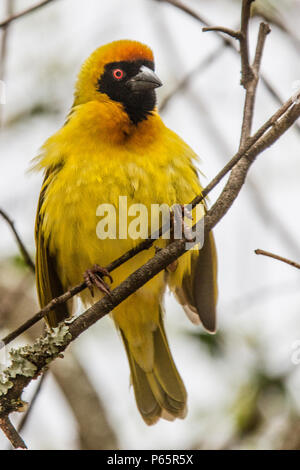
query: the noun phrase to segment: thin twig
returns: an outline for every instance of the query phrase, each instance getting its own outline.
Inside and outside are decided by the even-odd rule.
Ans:
[[[241,85],[245,88],[246,92],[244,107],[242,127],[240,143],[240,148],[242,147],[251,133],[253,119],[255,98],[259,75],[259,71],[263,49],[266,37],[270,30],[269,26],[265,23],[261,23],[258,38],[254,62],[252,67],[250,64],[249,53],[249,25],[251,5],[254,0],[243,0],[241,14],[241,24],[240,31],[234,31],[228,28],[218,27],[209,27],[203,28],[203,31],[207,31],[222,32],[239,40],[240,46],[241,68]]]
[[[216,26],[212,27],[203,27],[202,30],[204,32],[208,32],[215,31],[223,33],[228,35],[236,39],[240,40],[241,38],[241,33],[240,31],[236,31],[232,29],[224,27]]]
[[[2,341],[4,345],[7,345],[19,336],[45,317],[48,313],[55,309],[56,306],[62,304],[66,302],[74,296],[83,291],[87,287],[85,282],[82,283],[72,288],[60,296],[51,300],[46,306],[12,332],[5,336]]]
[[[248,31],[250,16],[251,5],[254,0],[243,0],[242,6],[241,19],[241,27],[240,34],[241,32],[240,41],[240,51],[242,66],[241,79],[241,83],[246,90],[246,88],[248,83],[253,80],[253,71],[250,65],[249,56],[249,38]]]
[[[264,224],[268,224],[270,229],[274,229],[279,239],[283,240],[285,245],[298,257],[300,249],[300,246],[296,236],[288,230],[285,224],[282,223],[281,215],[276,210],[274,211],[268,204],[264,191],[262,191],[254,175],[249,174],[247,181],[247,188],[250,193],[251,199],[258,217],[260,217]],[[222,133],[212,118],[213,109],[202,102],[200,95],[201,92],[198,89],[198,94],[194,93],[194,96],[190,96],[189,101],[190,104],[195,110],[197,118],[201,126],[204,124],[208,134],[211,134],[213,145],[220,155],[222,163],[224,162],[224,155],[226,160],[226,155],[230,155],[231,152],[228,146],[228,144]],[[204,122],[201,117],[201,116],[205,116]]]
[[[269,34],[270,30],[269,26],[265,23],[261,23],[260,26],[256,50],[254,62],[252,68],[249,64],[249,68],[251,71],[251,78],[249,72],[244,71],[246,61],[249,60],[242,55],[247,52],[241,47],[242,78],[242,84],[246,90],[246,94],[243,117],[242,129],[240,142],[240,146],[243,146],[247,138],[250,136],[251,132],[254,114],[254,107],[258,82],[261,59],[266,37]],[[246,44],[248,44],[248,40],[247,38]],[[248,31],[247,27],[246,31]]]
[[[34,274],[35,270],[35,266],[28,252],[19,235],[16,229],[15,228],[14,223],[7,214],[6,212],[1,209],[0,210],[0,214],[10,227],[14,235],[20,250],[25,262],[29,267]]]
[[[267,251],[260,249],[256,249],[255,252],[258,255],[262,255],[273,258],[277,260],[281,261],[290,265],[298,269],[300,269],[300,264],[298,263],[283,257]]]
[[[256,132],[251,138],[247,139],[245,146],[238,151],[232,158],[203,190],[202,193],[195,197],[190,204],[193,207],[202,202],[207,195],[211,192],[228,172],[244,157],[250,153],[253,148],[270,128],[278,126],[284,114],[288,112],[294,102],[294,97],[292,97]],[[86,288],[86,282],[82,283],[72,288],[60,296],[51,300],[46,306],[12,332],[3,338],[2,342],[6,345],[15,339],[24,332],[39,321],[51,311],[55,309],[60,304],[67,302],[68,300],[82,291]],[[166,224],[148,238],[143,241],[107,266],[106,269],[110,272],[119,267],[134,256],[142,251],[150,248],[156,239],[166,232],[170,227]]]
[[[206,27],[209,28],[213,27],[206,18],[201,15],[189,7],[185,5],[179,0],[154,0],[158,2],[169,4],[175,7],[184,12],[198,21]],[[277,103],[280,107],[283,103],[283,101],[274,87],[264,74],[261,74],[261,80],[264,85],[274,99]],[[224,46],[229,46],[231,50],[238,54],[240,53],[234,42],[229,38],[224,37],[219,31],[214,31],[219,37],[222,41]],[[300,124],[296,122],[295,127],[300,134]]]
[[[15,449],[27,449],[27,447],[25,443],[12,424],[8,416],[6,415],[7,416],[2,416],[0,419],[0,427],[10,442]]]
[[[250,65],[249,58],[249,44],[248,29],[250,17],[251,3],[256,0],[243,0],[241,14],[241,26],[239,31],[235,31],[229,28],[216,26],[207,26],[203,28],[203,32],[211,31],[219,33],[224,33],[238,40],[240,44],[240,52],[242,69],[241,72],[241,83],[246,90],[248,84],[252,81],[254,77],[254,73]],[[169,4],[169,0],[167,0]]]
[[[17,14],[11,16],[2,22],[0,24],[0,29],[3,28],[4,28],[12,22],[21,18],[37,10],[54,1],[55,0],[45,0]]]
[[[260,25],[258,36],[257,44],[254,61],[253,62],[253,69],[256,76],[258,76],[260,69],[261,60],[264,47],[265,43],[266,37],[271,31],[270,27],[267,23],[262,22]]]

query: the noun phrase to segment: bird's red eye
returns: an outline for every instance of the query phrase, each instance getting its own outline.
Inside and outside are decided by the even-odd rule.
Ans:
[[[113,70],[113,75],[115,79],[120,80],[124,77],[124,73],[122,69],[118,68]]]

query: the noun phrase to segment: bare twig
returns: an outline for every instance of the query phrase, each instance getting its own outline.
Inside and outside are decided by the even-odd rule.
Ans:
[[[0,419],[0,427],[15,449],[27,449],[27,447],[25,443],[12,424],[8,416],[2,416]]]
[[[203,28],[203,31],[209,31],[222,32],[234,37],[239,40],[240,45],[241,67],[241,84],[246,90],[241,137],[240,142],[240,147],[242,147],[251,133],[256,92],[258,81],[260,64],[264,45],[266,37],[270,30],[269,26],[265,23],[261,23],[258,38],[254,62],[252,67],[250,64],[249,53],[249,25],[251,5],[255,0],[243,0],[241,14],[241,24],[240,31],[234,31],[228,28],[216,27],[209,27]]]
[[[257,44],[254,61],[253,62],[253,69],[256,76],[258,76],[260,69],[261,60],[265,42],[266,38],[266,37],[271,31],[270,26],[266,23],[261,22],[260,25]]]
[[[260,139],[246,153],[234,167],[231,173],[228,181],[224,189],[214,205],[205,218],[209,220],[209,229],[213,228],[218,221],[225,215],[228,209],[236,198],[240,190],[244,183],[246,176],[251,165],[256,157],[267,148],[271,146],[276,141],[293,125],[300,115],[300,104],[296,104],[290,108],[286,114],[274,124],[274,126]]]
[[[202,30],[204,32],[209,32],[214,31],[223,33],[228,35],[234,38],[235,39],[241,40],[241,33],[240,31],[236,31],[232,29],[224,27],[216,26],[214,27],[203,27]]]
[[[273,258],[277,260],[281,261],[290,265],[298,269],[300,269],[300,264],[298,263],[283,257],[267,251],[260,249],[256,249],[255,252],[258,255],[262,255]]]
[[[72,288],[60,296],[51,300],[46,306],[12,332],[3,338],[3,344],[6,345],[13,341],[15,339],[42,319],[58,305],[66,302],[74,296],[83,291],[87,287],[85,282],[82,283]]]
[[[169,4],[179,9],[195,19],[205,26],[207,28],[214,28],[204,17],[189,7],[188,7],[178,0],[154,0],[158,2]],[[264,85],[274,99],[278,105],[282,105],[283,101],[274,87],[264,74],[261,74],[261,80]],[[229,38],[224,37],[219,31],[214,31],[221,39],[224,46],[229,46],[231,50],[238,54],[240,53],[234,42]],[[300,134],[300,126],[296,121],[295,127]],[[216,49],[216,57],[219,55]],[[226,51],[226,48],[222,49]]]
[[[241,27],[240,34],[241,32],[240,41],[240,51],[242,66],[241,79],[241,83],[244,87],[246,89],[248,83],[253,80],[253,71],[250,65],[249,56],[249,44],[248,29],[250,17],[251,4],[252,4],[254,0],[243,0],[242,6],[241,19]]]
[[[20,406],[20,399],[23,389],[35,378],[57,357],[66,349],[69,344],[96,322],[111,311],[118,305],[160,272],[186,252],[186,245],[185,240],[176,240],[160,250],[142,266],[135,271],[123,282],[112,291],[110,295],[104,297],[71,322],[58,328],[58,332],[50,333],[45,338],[37,340],[33,345],[14,351],[13,360],[25,360],[27,365],[31,363],[30,374],[26,366],[26,373],[20,371],[16,375],[14,369],[9,367],[4,372],[4,379],[3,384],[7,386],[7,390],[0,397],[1,408],[0,416],[3,420],[13,411],[17,411]],[[227,173],[228,169],[232,169],[230,176],[222,192],[210,211],[208,211],[204,219],[205,235],[223,218],[236,199],[244,183],[250,167],[257,156],[281,137],[294,123],[300,117],[300,104],[296,104],[294,96],[280,108],[251,138],[246,136],[237,155],[231,160],[219,174],[221,178]],[[130,251],[114,262],[113,266],[121,264],[132,256],[132,249]],[[197,196],[193,202],[194,206],[202,201],[206,194],[204,189],[202,194]],[[140,246],[140,252],[148,244],[152,245],[153,240],[147,239]],[[217,178],[208,185],[211,189],[221,180]],[[55,347],[47,347],[54,343]]]
[[[242,80],[242,84],[246,90],[243,120],[240,144],[242,146],[251,133],[254,111],[254,107],[257,87],[259,76],[259,72],[262,53],[266,37],[270,30],[269,26],[265,23],[261,23],[260,26],[256,50],[254,62],[252,68],[248,63],[248,67],[245,65],[248,60],[248,54],[244,57],[246,52],[241,43]],[[243,36],[248,33],[244,32]],[[246,27],[246,31],[248,31],[248,27]],[[246,44],[248,44],[248,40],[247,38]],[[251,69],[251,75],[249,72]]]
[[[270,30],[268,24],[262,23],[260,26],[255,57],[253,63],[253,83],[249,84],[249,90],[245,104],[245,123],[243,127],[243,140],[250,134],[253,118],[253,111],[256,87],[258,79],[261,57],[266,36]],[[160,111],[163,111],[173,96],[187,86],[192,78],[201,71],[207,70],[207,68],[225,49],[225,43],[224,42],[210,54],[180,81],[174,90],[165,97],[160,107]],[[250,188],[257,202],[258,209],[262,212],[263,217],[268,217],[275,226],[279,232],[284,232],[284,240],[294,246],[295,251],[298,251],[298,245],[294,241],[290,233],[287,232],[277,218],[277,215],[271,213],[264,210],[264,202],[257,192],[256,184],[249,179]],[[221,27],[209,27],[202,30],[205,31],[217,31],[226,33],[238,39],[242,36],[242,32],[238,31],[236,26],[234,30]],[[269,92],[274,96],[277,101],[281,100],[268,82],[264,84],[268,87]],[[248,33],[248,28],[244,20],[242,20],[244,30]],[[227,40],[226,46],[233,44]],[[221,146],[223,154],[226,146]],[[206,122],[209,118],[206,111]],[[300,127],[296,124],[298,131],[300,131]],[[249,15],[247,12],[247,17],[249,21]],[[195,104],[195,100],[191,103]],[[233,32],[237,34],[231,34]]]
[[[23,17],[41,8],[54,1],[55,0],[45,0],[17,14],[11,16],[2,22],[0,24],[0,29],[3,28],[7,27],[10,23]]]
[[[35,270],[35,266],[28,252],[19,235],[16,229],[15,228],[14,223],[7,214],[6,212],[1,209],[0,210],[0,214],[10,227],[14,235],[20,250],[25,262],[29,267],[34,274]]]

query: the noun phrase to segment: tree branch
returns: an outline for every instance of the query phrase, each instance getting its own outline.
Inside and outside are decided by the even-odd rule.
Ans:
[[[263,255],[281,261],[290,265],[298,269],[300,269],[300,264],[298,263],[283,257],[267,251],[259,249],[256,249],[255,252],[258,255]]]
[[[15,449],[21,448],[22,449],[27,449],[27,447],[25,443],[12,424],[8,416],[4,416],[0,418],[0,427]]]
[[[249,25],[251,5],[255,0],[243,0],[241,14],[241,24],[240,31],[234,31],[228,28],[218,27],[209,27],[203,28],[203,31],[212,31],[225,33],[239,40],[240,45],[241,67],[241,85],[245,88],[246,92],[243,117],[242,129],[240,143],[241,148],[250,135],[253,121],[254,107],[256,92],[258,82],[261,59],[264,45],[267,34],[270,32],[270,27],[265,23],[261,23],[260,26],[256,50],[253,66],[250,65],[249,52]]]
[[[0,29],[3,28],[7,27],[10,23],[23,17],[37,10],[54,1],[55,0],[45,0],[17,14],[11,16],[2,22],[0,24]]]
[[[188,7],[178,0],[154,0],[158,2],[169,4],[175,7],[184,12],[195,19],[208,28],[214,28],[204,17],[193,10],[189,7]],[[274,99],[277,103],[280,107],[283,103],[283,102],[277,91],[267,78],[261,73],[261,80],[264,85]],[[214,32],[219,36],[222,41],[224,46],[229,46],[231,50],[238,54],[240,53],[234,42],[229,38],[224,37],[218,30]],[[298,132],[300,133],[300,125],[297,123],[294,124]],[[216,57],[219,55],[217,50],[215,51]]]
[[[242,84],[246,90],[246,95],[244,109],[240,146],[242,146],[251,133],[253,120],[255,99],[259,76],[259,72],[262,54],[266,36],[269,34],[270,30],[269,26],[265,23],[261,23],[260,26],[255,57],[252,68],[249,64],[249,70],[252,70],[250,75],[249,71],[245,71],[245,64],[248,60],[248,56],[243,58],[244,53],[241,45],[242,80]],[[248,26],[245,30],[248,31]],[[244,32],[243,35],[248,33]],[[246,42],[248,44],[248,38]]]
[[[210,31],[220,32],[228,35],[238,40],[241,40],[241,33],[240,31],[236,31],[229,28],[217,26],[213,27],[203,27],[202,30],[204,32],[212,32]]]

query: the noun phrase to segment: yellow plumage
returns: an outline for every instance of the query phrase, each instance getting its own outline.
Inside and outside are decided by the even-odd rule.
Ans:
[[[96,50],[82,67],[76,87],[74,105],[66,123],[59,131],[46,141],[36,162],[36,168],[46,171],[38,209],[36,229],[37,251],[37,285],[41,305],[45,304],[53,297],[81,282],[83,273],[94,264],[105,266],[139,242],[130,238],[118,240],[109,239],[101,240],[97,237],[96,228],[100,218],[96,215],[97,207],[103,203],[113,204],[118,215],[119,196],[127,196],[128,207],[134,203],[143,203],[150,210],[151,204],[187,204],[202,190],[193,163],[197,156],[178,136],[164,125],[155,108],[137,123],[133,123],[123,103],[98,90],[98,80],[106,71],[105,65],[110,63],[129,64],[145,60],[146,64],[153,60],[150,48],[133,41],[118,41]],[[186,391],[171,357],[163,326],[162,310],[160,304],[168,281],[180,302],[190,310],[191,315],[200,315],[198,301],[195,297],[194,272],[198,269],[201,279],[201,286],[197,289],[207,310],[201,314],[208,317],[207,328],[214,330],[214,315],[216,299],[216,266],[213,240],[211,236],[206,243],[206,252],[188,252],[180,259],[175,273],[160,273],[114,310],[112,316],[115,323],[120,330],[128,356],[138,407],[146,422],[151,425],[161,416],[167,418],[184,417],[186,410]],[[141,253],[113,272],[113,288],[155,254],[154,248]],[[67,315],[65,306],[48,316],[49,325],[54,326]],[[83,301],[88,304],[92,301],[89,291],[85,290],[82,294]],[[154,244],[160,246],[167,244],[168,240],[159,240]],[[199,270],[199,262],[202,256],[204,268]]]

